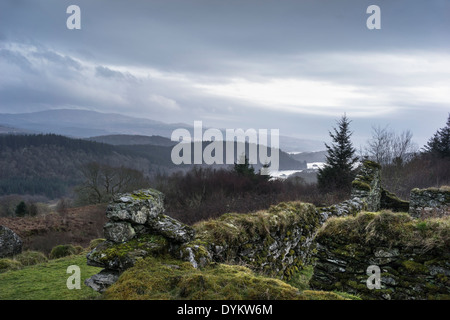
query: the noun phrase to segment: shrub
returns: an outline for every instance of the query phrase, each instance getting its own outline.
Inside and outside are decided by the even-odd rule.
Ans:
[[[33,251],[29,250],[23,252],[15,257],[15,260],[19,261],[23,266],[27,266],[34,265],[45,262],[48,260],[44,253],[37,251]]]
[[[0,273],[2,273],[11,270],[18,270],[22,268],[22,264],[18,261],[8,258],[4,258],[0,259]]]
[[[55,259],[71,255],[76,254],[77,254],[77,250],[73,245],[67,244],[69,245],[59,245],[53,248],[50,253],[50,259]]]

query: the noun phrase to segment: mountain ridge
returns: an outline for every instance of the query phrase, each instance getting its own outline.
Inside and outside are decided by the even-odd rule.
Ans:
[[[88,138],[111,135],[161,136],[169,139],[175,129],[184,128],[191,132],[194,126],[182,123],[165,123],[160,121],[144,118],[140,118],[114,113],[104,113],[90,110],[74,109],[53,109],[26,113],[0,113],[0,126],[17,128],[18,131],[22,131],[36,133],[52,133],[75,138]],[[279,140],[280,144],[280,149],[287,152],[309,152],[323,150],[323,142],[316,140],[295,138],[281,135]]]

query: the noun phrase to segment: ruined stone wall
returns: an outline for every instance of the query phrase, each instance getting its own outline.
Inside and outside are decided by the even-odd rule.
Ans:
[[[375,299],[379,300],[388,299],[402,300],[413,299],[450,299],[450,219],[444,220],[431,219],[418,221],[405,213],[393,213],[389,211],[376,213],[362,213],[355,217],[351,217],[330,219],[320,230],[316,238],[317,246],[317,259],[310,285],[313,289],[331,291],[336,290],[355,294],[364,299]],[[374,288],[367,285],[367,281],[372,274],[367,272],[369,266],[374,266],[380,269],[380,288]]]
[[[363,164],[359,172],[355,178],[352,183],[352,188],[351,197],[352,199],[356,198],[360,199],[366,203],[366,210],[375,212],[380,209],[381,195],[382,191],[381,182],[381,167],[378,163],[371,161],[367,160],[363,162]]]
[[[450,215],[450,187],[444,187],[440,188],[414,189],[410,191],[410,199],[409,214],[414,217],[418,218],[431,217],[439,217],[446,216]]]
[[[196,268],[200,268],[211,262],[219,262],[243,264],[254,270],[277,278],[288,279],[297,271],[306,265],[310,265],[316,251],[315,237],[318,230],[330,217],[354,216],[363,210],[379,210],[382,192],[380,181],[380,165],[366,160],[353,184],[352,198],[336,205],[318,208],[311,204],[297,202],[283,203],[273,206],[267,210],[246,214],[227,213],[217,219],[199,222],[191,228],[165,215],[163,203],[164,195],[155,190],[141,190],[128,194],[117,195],[110,204],[106,214],[109,219],[104,228],[106,241],[98,246],[87,255],[88,264],[103,267],[103,271],[88,280],[87,284],[100,292],[116,280],[120,273],[133,265],[137,259],[144,258],[149,255],[170,254],[174,257],[188,261]]]

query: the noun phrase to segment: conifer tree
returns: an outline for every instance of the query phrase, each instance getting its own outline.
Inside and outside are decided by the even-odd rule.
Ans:
[[[450,157],[450,114],[449,114],[446,125],[446,127],[439,129],[434,135],[427,143],[427,144],[424,148],[426,153],[430,153],[441,157],[446,158]]]
[[[328,132],[332,139],[332,145],[325,144],[328,153],[326,157],[326,163],[323,168],[319,169],[318,176],[318,187],[322,192],[326,192],[338,190],[350,192],[351,187],[351,183],[355,175],[354,164],[359,160],[355,155],[355,150],[350,139],[352,134],[349,127],[351,121],[344,114],[338,122],[338,129],[334,128],[334,133]]]

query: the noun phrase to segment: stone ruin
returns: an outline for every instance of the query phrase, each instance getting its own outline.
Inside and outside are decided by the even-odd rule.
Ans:
[[[289,203],[282,203],[262,212],[243,214],[226,214],[216,219],[199,223],[192,227],[184,224],[164,214],[164,195],[157,190],[149,189],[115,196],[107,208],[106,214],[109,220],[104,227],[105,240],[86,255],[88,265],[102,267],[103,271],[86,280],[85,284],[97,291],[102,292],[117,280],[122,272],[131,267],[139,260],[151,255],[155,256],[168,254],[176,258],[188,261],[196,268],[201,268],[211,262],[242,263],[254,270],[270,276],[286,280],[305,265],[309,265],[317,258],[317,267],[321,265],[321,256],[316,254],[328,249],[321,243],[317,248],[316,235],[327,220],[332,217],[353,216],[362,211],[378,211],[382,209],[405,212],[409,210],[409,203],[400,199],[381,187],[380,178],[381,167],[376,163],[366,160],[352,185],[351,199],[332,206],[318,208],[311,204],[297,202]],[[315,284],[320,283],[316,277]],[[341,267],[336,265],[337,271]]]

